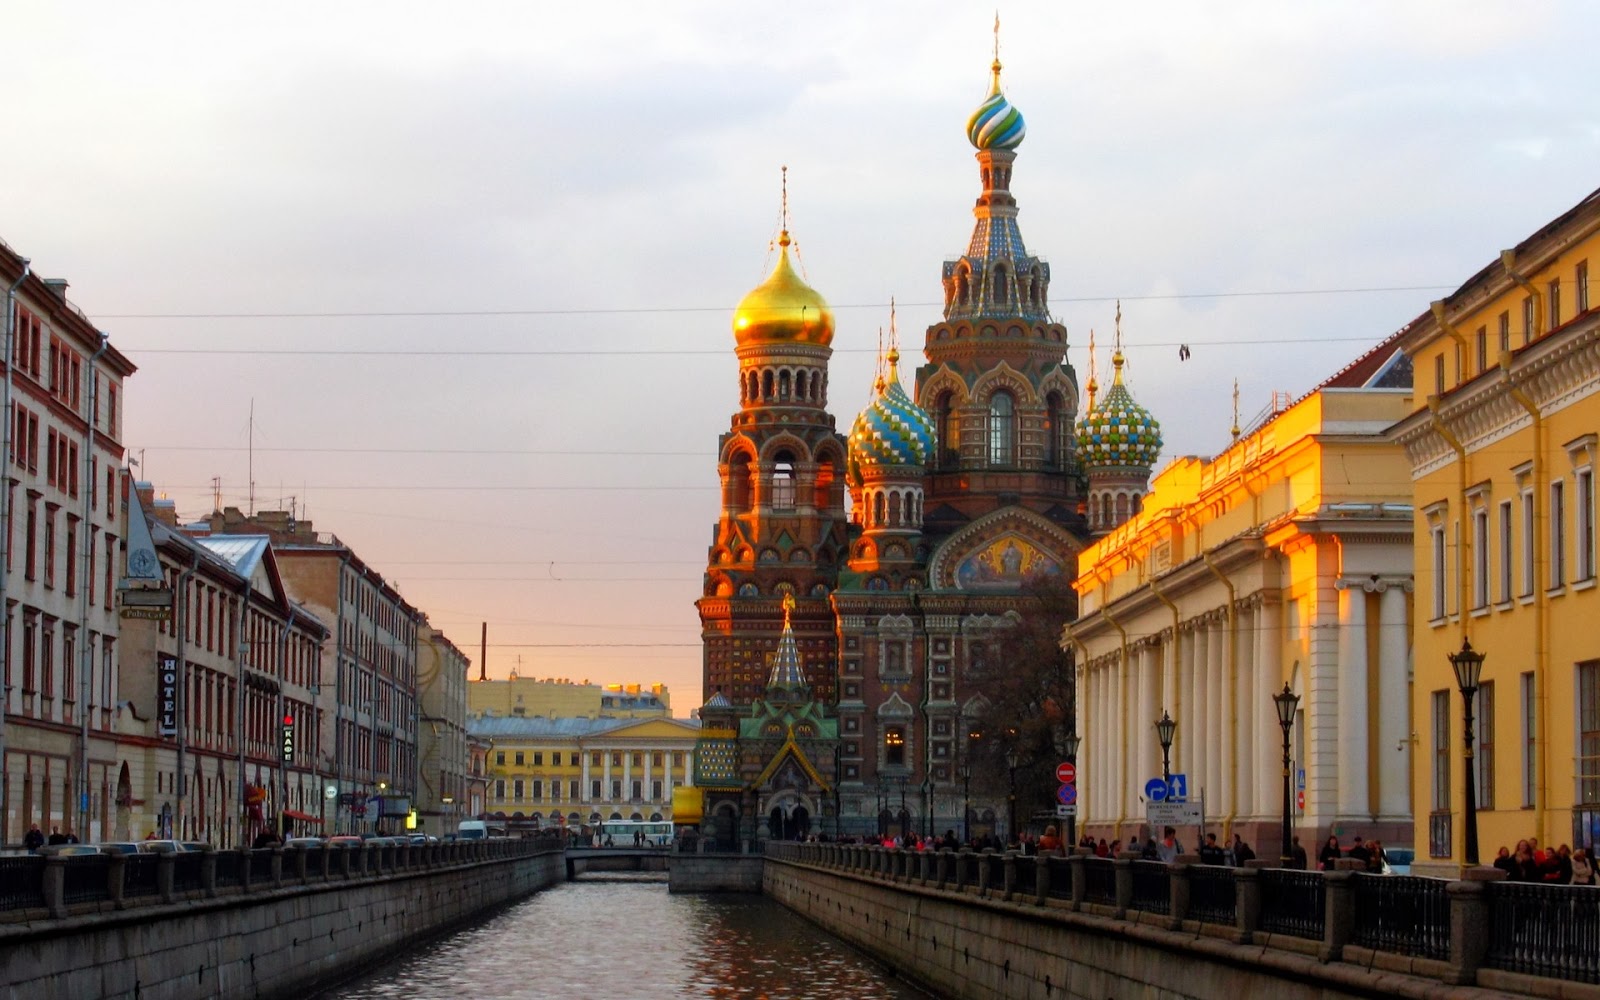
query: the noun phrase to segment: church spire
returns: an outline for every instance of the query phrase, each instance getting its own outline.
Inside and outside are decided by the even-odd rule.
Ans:
[[[769,697],[785,693],[803,693],[810,690],[801,665],[792,624],[792,614],[797,604],[792,593],[785,593],[782,604],[784,616],[783,625],[768,685]]]

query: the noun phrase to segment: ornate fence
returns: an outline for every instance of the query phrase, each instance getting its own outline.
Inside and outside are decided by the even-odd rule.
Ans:
[[[1589,983],[1600,983],[1600,889],[1588,886],[1565,886],[1501,881],[1488,883],[1490,919],[1489,946],[1485,964],[1491,968]]]
[[[1353,879],[1357,918],[1353,937],[1357,944],[1381,951],[1448,961],[1450,945],[1450,917],[1446,883],[1440,879],[1358,874]]]
[[[1272,933],[1319,940],[1325,936],[1325,882],[1321,873],[1279,869],[1263,869],[1260,873],[1261,913],[1260,920],[1261,928]]]

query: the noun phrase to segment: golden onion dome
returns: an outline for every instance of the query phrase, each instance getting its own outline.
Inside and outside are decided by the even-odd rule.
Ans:
[[[760,343],[802,343],[826,346],[830,344],[834,333],[833,314],[825,299],[801,279],[792,266],[789,256],[790,237],[785,229],[779,240],[780,254],[777,264],[766,280],[746,295],[736,309],[732,328],[738,345]]]

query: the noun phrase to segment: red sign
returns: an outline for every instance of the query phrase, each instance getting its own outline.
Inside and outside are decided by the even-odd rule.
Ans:
[[[1296,792],[1296,806],[1298,810],[1303,812],[1305,808],[1305,793],[1303,789]]]
[[[1075,782],[1075,778],[1076,772],[1074,763],[1069,762],[1063,762],[1057,765],[1055,773],[1057,780],[1063,784],[1071,784]]]

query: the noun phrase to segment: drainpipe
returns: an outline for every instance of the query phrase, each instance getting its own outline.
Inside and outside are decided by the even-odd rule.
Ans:
[[[1533,327],[1525,332],[1526,340],[1530,341],[1544,329],[1543,296],[1530,280],[1515,269],[1515,250],[1503,250],[1499,257],[1507,275],[1529,295],[1534,305]]]
[[[1469,354],[1465,336],[1445,317],[1445,304],[1443,300],[1436,300],[1430,303],[1430,309],[1437,326],[1453,339],[1456,347],[1456,385],[1464,384],[1467,380],[1465,372],[1466,360]]]
[[[4,324],[4,354],[5,372],[0,407],[3,412],[3,447],[0,451],[0,462],[4,463],[6,474],[0,478],[0,531],[0,645],[0,655],[8,654],[12,646],[10,626],[11,618],[7,597],[9,574],[12,511],[11,502],[13,488],[10,477],[13,449],[14,415],[12,411],[16,292],[30,275],[31,262],[23,257],[21,274],[7,290]],[[0,688],[0,819],[4,819],[9,803],[8,773],[5,767],[5,719],[9,703],[9,692]]]
[[[1440,415],[1440,400],[1435,394],[1426,399],[1433,429],[1446,441],[1457,454],[1458,465],[1457,522],[1458,555],[1457,588],[1457,615],[1463,640],[1468,639],[1470,616],[1467,609],[1468,593],[1468,574],[1473,564],[1470,534],[1466,529],[1468,474],[1468,457],[1466,449],[1457,437],[1446,425]]]
[[[335,735],[334,746],[335,751],[334,770],[335,785],[341,798],[346,793],[344,767],[346,749],[344,740],[343,709],[345,700],[344,683],[344,630],[346,573],[348,567],[349,551],[341,552],[338,576],[338,595],[335,628],[335,693],[333,710]],[[342,804],[336,797],[333,829],[337,832],[347,832],[338,829],[339,811]]]
[[[96,423],[96,365],[109,346],[109,337],[101,331],[98,346],[84,369],[85,393],[88,403],[86,441],[86,450],[83,459],[85,487],[82,492],[82,515],[77,553],[80,566],[77,581],[81,590],[78,633],[79,681],[79,747],[80,829],[85,837],[90,837],[89,744],[92,652],[89,640],[89,602],[94,589],[89,570],[92,543],[89,536],[95,487],[93,470]],[[102,840],[107,832],[102,830]]]
[[[1548,752],[1544,752],[1548,747],[1548,637],[1549,625],[1548,598],[1543,581],[1548,579],[1547,549],[1537,541],[1543,536],[1542,527],[1548,516],[1546,501],[1541,499],[1541,490],[1547,493],[1546,478],[1545,440],[1547,429],[1539,407],[1513,379],[1510,369],[1510,355],[1508,351],[1500,356],[1501,377],[1509,393],[1530,415],[1535,436],[1533,453],[1534,503],[1534,522],[1531,527],[1535,560],[1532,588],[1535,607],[1535,728],[1536,753],[1535,828],[1543,837],[1547,798]]]
[[[1227,659],[1227,683],[1223,698],[1233,698],[1238,688],[1238,629],[1235,585],[1216,565],[1209,551],[1202,551],[1202,560],[1213,575],[1225,588],[1228,594],[1226,611],[1228,622]],[[1237,745],[1238,719],[1237,698],[1229,713],[1228,756],[1227,766],[1230,779],[1229,785],[1230,801],[1225,804],[1228,811],[1224,821],[1223,838],[1230,836],[1236,814],[1238,797],[1238,765]]]
[[[178,575],[175,614],[177,629],[177,671],[179,678],[175,700],[176,746],[175,793],[176,806],[173,835],[178,839],[185,839],[184,821],[186,786],[185,768],[187,745],[186,735],[187,719],[187,643],[186,636],[189,620],[186,585],[198,568],[199,552],[197,545],[192,552],[192,566]]]
[[[1119,663],[1121,678],[1119,699],[1123,724],[1120,728],[1120,751],[1119,762],[1126,766],[1129,753],[1129,728],[1126,723],[1127,711],[1128,638],[1126,630],[1111,616],[1106,606],[1107,595],[1103,589],[1100,615],[1120,634]],[[1120,840],[1122,829],[1127,821],[1126,810],[1126,790],[1120,783],[1116,792],[1118,816],[1114,830],[1114,837]]]
[[[250,841],[246,834],[248,815],[246,799],[246,749],[248,736],[246,728],[247,721],[245,708],[246,670],[245,661],[247,652],[250,648],[248,610],[252,589],[249,577],[245,577],[238,611],[236,615],[238,647],[236,653],[236,739],[238,754],[237,792],[241,808],[238,832],[240,846],[248,847]]]

